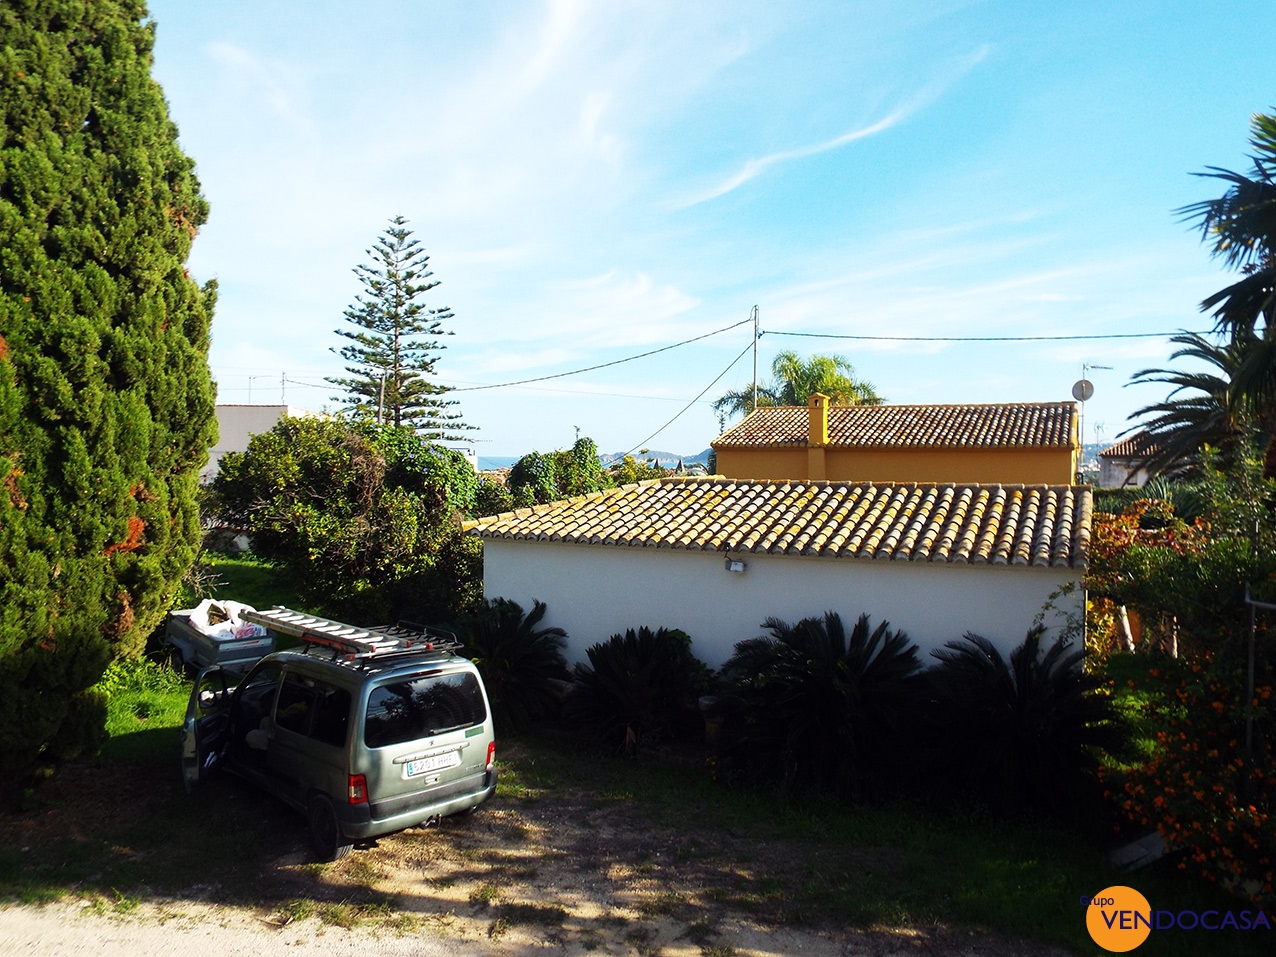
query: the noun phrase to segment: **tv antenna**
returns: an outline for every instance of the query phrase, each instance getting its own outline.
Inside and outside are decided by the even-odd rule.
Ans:
[[[1071,391],[1072,397],[1080,403],[1079,418],[1079,433],[1080,455],[1077,472],[1079,478],[1084,467],[1085,461],[1085,404],[1094,394],[1094,385],[1088,378],[1089,370],[1114,370],[1111,366],[1083,363],[1082,368],[1082,378],[1075,382]]]

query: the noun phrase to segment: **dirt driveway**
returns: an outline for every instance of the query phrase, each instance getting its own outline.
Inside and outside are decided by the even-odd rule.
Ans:
[[[472,817],[392,836],[331,865],[308,864],[299,817],[232,781],[218,799],[239,801],[238,816],[215,825],[240,836],[243,816],[266,817],[257,854],[224,865],[172,864],[145,884],[120,886],[124,880],[146,880],[146,862],[172,856],[166,821],[186,800],[172,780],[120,782],[98,772],[62,783],[72,797],[50,814],[0,821],[0,836],[34,853],[69,830],[88,848],[101,833],[113,854],[141,862],[118,874],[108,870],[75,883],[72,895],[45,906],[11,906],[0,910],[0,952],[38,957],[79,954],[171,957],[175,951],[243,955],[287,953],[320,957],[364,951],[380,955],[449,953],[515,955],[536,953],[672,955],[964,955],[984,957],[1063,955],[1061,949],[939,926],[872,928],[832,924],[808,904],[821,881],[846,881],[868,872],[903,868],[892,851],[866,851],[765,839],[723,828],[691,828],[674,812],[656,812],[625,794],[586,787],[506,792]],[[150,808],[152,825],[113,837],[130,809]],[[119,799],[121,788],[149,786],[148,798]],[[96,801],[85,791],[99,786],[112,797]],[[188,829],[193,810],[184,809],[179,824]]]

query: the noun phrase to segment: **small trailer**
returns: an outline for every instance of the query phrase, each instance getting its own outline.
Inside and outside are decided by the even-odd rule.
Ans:
[[[170,611],[166,624],[164,644],[168,650],[173,667],[180,671],[217,665],[233,672],[246,671],[262,657],[275,651],[276,637],[265,626],[242,617],[245,613],[256,612],[251,607],[238,602],[207,599],[194,608]]]

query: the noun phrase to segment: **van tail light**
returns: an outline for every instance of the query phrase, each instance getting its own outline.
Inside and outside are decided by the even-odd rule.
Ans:
[[[486,762],[486,770],[491,771],[494,766],[494,757],[496,745],[494,741],[488,743]]]
[[[363,775],[350,775],[348,779],[348,803],[353,804],[364,804],[368,802],[368,794],[366,782],[366,777]]]

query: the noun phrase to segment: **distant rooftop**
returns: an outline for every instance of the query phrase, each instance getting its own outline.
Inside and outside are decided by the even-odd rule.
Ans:
[[[1134,459],[1147,457],[1158,451],[1158,445],[1155,437],[1145,431],[1139,431],[1097,453],[1099,457],[1117,459]]]
[[[1070,402],[967,405],[923,405],[829,406],[829,445],[874,448],[1076,448],[1077,404]],[[808,434],[808,409],[804,407],[760,407],[712,443],[714,448],[805,446]]]

